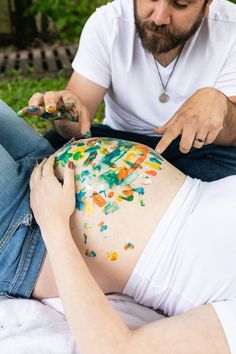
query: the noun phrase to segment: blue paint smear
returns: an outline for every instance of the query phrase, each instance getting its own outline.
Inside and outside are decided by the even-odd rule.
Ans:
[[[118,148],[114,150],[109,154],[103,157],[102,162],[102,163],[107,165],[110,166],[114,165],[114,163],[126,154],[127,150],[127,149],[122,151],[120,150],[122,149]]]
[[[102,147],[100,145],[97,145],[90,147],[85,150],[86,153],[98,152],[96,151],[98,150]]]
[[[100,164],[96,164],[98,165],[93,166],[93,170],[96,170],[94,171],[98,170],[100,172],[102,168],[102,165]]]
[[[101,232],[105,231],[106,229],[107,231],[107,225],[103,225],[100,229]]]
[[[86,180],[86,176],[87,178],[90,174],[90,171],[88,170],[83,170],[81,174],[77,176],[76,180],[81,181],[79,182],[84,182]]]
[[[138,187],[133,190],[136,191],[139,195],[143,195],[144,193],[144,188],[142,187]]]
[[[162,161],[156,158],[152,157],[151,156],[150,161],[160,165],[162,164]]]
[[[75,194],[76,202],[76,208],[79,210],[83,210],[85,206],[84,201],[83,203],[83,198],[86,194],[86,192],[82,190],[80,192]]]

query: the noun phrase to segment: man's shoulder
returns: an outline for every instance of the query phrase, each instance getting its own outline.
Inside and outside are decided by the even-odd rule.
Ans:
[[[213,0],[212,4],[210,5],[210,9],[208,19],[211,21],[220,22],[231,23],[235,23],[236,25],[236,4],[233,3],[227,0]]]
[[[122,20],[126,20],[133,19],[133,0],[114,0],[110,2],[109,2],[105,5],[102,6],[96,10],[96,11],[97,16],[101,16],[104,19],[110,19],[111,22],[115,19]]]

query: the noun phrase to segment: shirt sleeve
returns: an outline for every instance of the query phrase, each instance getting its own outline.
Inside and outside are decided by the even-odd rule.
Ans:
[[[107,34],[108,30],[109,29],[105,30],[104,21],[101,21],[101,15],[98,10],[89,18],[89,19],[85,25],[81,35],[79,46],[78,50],[72,64],[73,69],[81,75],[86,78],[105,88],[109,88],[111,81],[111,73],[109,55],[108,37]]]
[[[214,87],[224,93],[228,97],[232,96],[236,96],[236,43],[234,43],[234,45],[232,49],[230,54],[225,62],[224,66],[223,66],[219,76],[215,83]]]

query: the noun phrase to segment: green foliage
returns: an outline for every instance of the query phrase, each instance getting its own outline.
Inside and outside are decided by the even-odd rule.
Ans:
[[[29,11],[35,15],[40,12],[43,16],[47,23],[53,22],[56,32],[57,38],[63,39],[71,41],[74,40],[78,40],[84,25],[89,16],[94,12],[96,8],[109,2],[109,0],[46,0],[35,0]]]
[[[51,78],[47,78],[37,79],[23,76],[19,73],[15,72],[15,73],[9,80],[0,80],[0,98],[4,101],[16,111],[16,112],[27,105],[30,98],[34,92],[44,92],[46,91],[63,89],[65,86],[67,81],[63,73],[59,74],[57,78],[53,79]],[[27,117],[25,120],[33,126],[37,131],[41,132],[45,131],[51,127],[51,123],[47,121],[37,117]]]
[[[37,79],[23,76],[19,73],[15,72],[13,76],[8,80],[1,78],[0,83],[0,98],[4,101],[10,106],[17,112],[23,107],[27,106],[29,98],[36,92],[44,92],[52,90],[59,90],[64,89],[68,80],[66,78],[62,71],[56,78],[47,78]],[[43,133],[47,130],[51,128],[51,123],[41,118],[35,116],[26,118],[24,119],[38,131],[38,132]],[[99,108],[96,114],[94,121],[96,123],[102,122],[104,115],[104,103],[102,103]]]

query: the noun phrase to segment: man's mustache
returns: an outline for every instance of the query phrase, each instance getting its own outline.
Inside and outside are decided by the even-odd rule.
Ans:
[[[157,26],[159,25],[157,25],[153,22],[149,23],[145,23],[144,26],[147,29],[152,31],[156,33],[163,34],[171,33],[170,32],[170,30],[168,29],[166,25]]]

